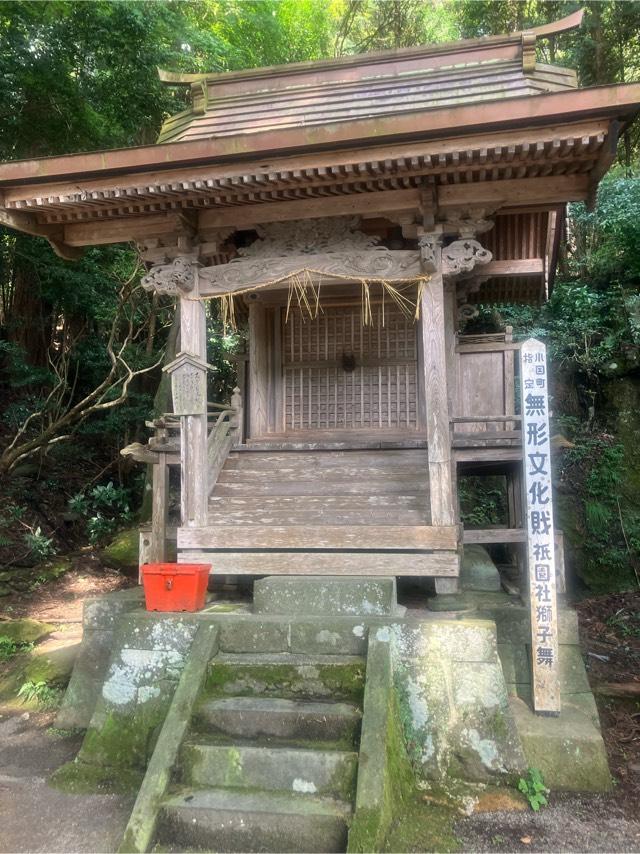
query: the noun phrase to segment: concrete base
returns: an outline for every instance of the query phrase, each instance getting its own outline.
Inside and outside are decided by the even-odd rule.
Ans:
[[[585,713],[569,706],[563,707],[560,717],[547,717],[534,714],[526,703],[517,698],[511,698],[511,705],[529,766],[541,770],[545,782],[552,790],[601,792],[611,790],[612,784],[604,743],[599,730]]]
[[[262,614],[300,615],[319,616],[340,615],[349,616],[398,615],[405,612],[397,604],[396,581],[394,577],[350,578],[327,576],[310,577],[298,576],[273,576],[256,581],[254,587],[254,612]]]

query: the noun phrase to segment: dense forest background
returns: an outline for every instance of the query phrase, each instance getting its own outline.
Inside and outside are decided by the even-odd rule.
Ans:
[[[140,265],[133,249],[126,245],[91,250],[77,263],[59,260],[45,241],[0,228],[0,565],[0,595],[21,580],[17,571],[89,542],[99,544],[137,515],[142,500],[144,473],[119,456],[119,448],[146,437],[145,422],[163,404],[158,392],[161,362],[172,333],[173,306],[139,290]],[[0,160],[153,143],[164,117],[183,108],[179,93],[158,83],[157,67],[183,71],[230,70],[507,32],[556,20],[580,6],[563,0],[431,0],[200,0],[196,2],[81,2],[49,1],[0,3]],[[549,303],[539,309],[516,305],[482,306],[472,330],[495,330],[511,324],[517,337],[534,334],[548,342],[555,372],[554,411],[559,523],[570,543],[573,569],[591,589],[617,589],[637,584],[640,561],[640,184],[637,177],[640,126],[622,138],[617,163],[601,186],[595,211],[572,205],[554,293]],[[589,2],[583,29],[542,43],[540,59],[576,68],[582,86],[640,80],[640,2]],[[210,344],[218,399],[226,398],[234,375],[228,356],[238,341],[224,335],[212,316]],[[464,499],[468,520],[490,525],[500,515],[500,496],[470,488]]]

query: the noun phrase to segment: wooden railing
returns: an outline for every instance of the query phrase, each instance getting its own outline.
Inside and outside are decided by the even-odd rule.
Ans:
[[[235,387],[230,405],[208,404],[210,420],[212,415],[216,417],[208,433],[207,445],[208,473],[207,495],[211,494],[229,452],[234,445],[241,444],[242,440],[242,400],[239,388]]]
[[[176,526],[168,524],[169,504],[169,471],[171,466],[182,466],[181,441],[182,419],[172,413],[166,413],[146,424],[153,432],[146,445],[135,443],[123,449],[120,454],[131,457],[136,461],[152,465],[152,502],[151,523],[140,527],[139,564],[152,562],[162,562],[168,559],[168,545],[176,536]],[[213,488],[230,450],[243,442],[243,410],[240,390],[235,387],[230,404],[208,403],[207,408],[207,470],[204,478],[198,479],[205,487],[207,499]],[[188,474],[181,470],[181,489],[193,488],[194,484],[186,479]]]

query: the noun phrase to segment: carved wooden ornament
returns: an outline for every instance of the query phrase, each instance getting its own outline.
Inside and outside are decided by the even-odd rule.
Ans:
[[[420,265],[419,254],[415,251],[394,251],[377,245],[379,237],[365,234],[357,229],[358,219],[351,217],[333,217],[263,225],[258,230],[259,238],[249,246],[239,249],[239,257],[226,264],[201,268],[198,273],[201,296],[213,297],[254,289],[298,277],[303,278],[312,275],[362,281],[410,281],[423,275]]]
[[[195,286],[196,262],[190,256],[180,255],[167,264],[155,264],[141,280],[142,287],[147,291],[155,291],[160,294],[174,296],[191,293]]]
[[[475,271],[476,267],[489,263],[493,257],[491,252],[483,247],[477,240],[468,238],[455,241],[442,249],[442,261],[443,275],[452,277],[469,274]]]

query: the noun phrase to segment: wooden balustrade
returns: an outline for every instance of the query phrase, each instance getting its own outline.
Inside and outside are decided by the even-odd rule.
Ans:
[[[154,431],[146,446],[137,442],[122,449],[121,454],[153,466],[152,479],[152,512],[151,525],[141,525],[139,558],[140,564],[167,561],[167,542],[175,539],[175,525],[168,526],[169,492],[169,466],[180,466],[183,470],[183,459],[181,435],[184,428],[184,419],[172,413],[166,413],[146,424]],[[206,416],[207,432],[207,464],[198,481],[206,491],[205,498],[206,502],[229,452],[235,446],[243,442],[243,408],[240,390],[235,387],[230,404],[208,403]],[[193,474],[181,470],[181,489],[194,489]],[[184,526],[186,521],[183,515],[181,522]],[[180,505],[184,509],[184,499]]]

